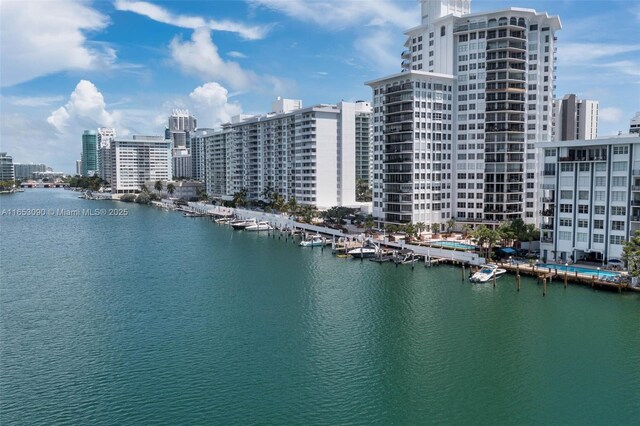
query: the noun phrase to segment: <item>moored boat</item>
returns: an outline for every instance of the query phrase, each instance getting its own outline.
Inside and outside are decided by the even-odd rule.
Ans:
[[[261,221],[259,222],[250,224],[244,229],[247,231],[266,231],[271,230],[274,228],[266,221]]]
[[[306,240],[301,241],[299,245],[303,247],[309,247],[320,246],[324,245],[324,239],[319,235],[309,236]]]
[[[359,247],[348,251],[347,254],[355,258],[369,258],[374,257],[379,253],[379,248],[370,246],[362,246],[364,247]]]
[[[494,276],[496,279],[503,275],[507,272],[506,269],[499,268],[497,264],[486,264],[482,265],[478,271],[470,277],[470,282],[484,283],[494,279]]]
[[[236,230],[242,230],[247,228],[248,226],[256,224],[256,219],[251,219],[247,220],[240,220],[231,222],[230,225]]]

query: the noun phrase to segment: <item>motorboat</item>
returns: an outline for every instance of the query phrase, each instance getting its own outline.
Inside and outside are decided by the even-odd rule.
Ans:
[[[259,221],[261,222],[254,223],[247,226],[246,226],[245,230],[248,231],[268,231],[273,229],[273,227],[266,221]]]
[[[253,225],[257,224],[257,222],[255,218],[254,219],[244,220],[239,220],[231,222],[230,225],[236,230],[241,230],[245,229],[250,226]]]
[[[379,248],[371,246],[363,246],[348,250],[347,254],[355,258],[371,258],[376,256],[379,252]]]
[[[226,217],[220,217],[222,218],[215,219],[215,223],[222,224],[226,224],[230,222],[231,221],[230,218]]]
[[[506,269],[499,268],[497,264],[486,264],[482,265],[478,271],[470,277],[470,282],[484,283],[488,282],[503,275],[507,272]]]
[[[299,246],[306,247],[323,246],[324,244],[324,239],[319,235],[314,235],[300,242]]]

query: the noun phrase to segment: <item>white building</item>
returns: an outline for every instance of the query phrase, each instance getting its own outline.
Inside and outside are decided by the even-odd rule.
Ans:
[[[108,164],[104,167],[108,172],[104,179],[111,183],[112,193],[124,193],[137,192],[146,181],[168,180],[172,177],[171,168],[171,142],[162,136],[150,136],[134,135],[129,139],[114,139],[111,143]]]
[[[640,134],[640,112],[637,112],[630,122],[630,127],[629,132],[632,134]]]
[[[406,32],[407,38],[402,56],[402,69],[407,75],[408,90],[400,97],[386,91],[402,81],[402,76],[392,76],[367,83],[374,88],[374,211],[381,222],[405,223],[420,218],[428,225],[454,217],[457,222],[497,224],[504,220],[520,218],[529,223],[537,223],[535,188],[538,183],[535,142],[551,141],[555,59],[555,32],[561,28],[560,19],[531,9],[511,8],[492,12],[470,13],[470,0],[422,0],[422,24]],[[385,191],[398,169],[404,173],[402,194]],[[386,162],[398,160],[389,156],[400,138],[405,146],[401,152],[405,156],[401,167]],[[427,199],[426,189],[434,186],[447,189],[438,199]],[[400,107],[406,119],[388,122],[390,111],[397,114]],[[440,152],[429,152],[435,145]],[[438,83],[440,90],[432,89]]]
[[[640,138],[637,134],[590,140],[568,141],[540,144],[542,182],[539,194],[541,199],[541,256],[543,260],[564,262],[581,260],[604,261],[622,256],[622,245],[640,226]]]
[[[194,131],[197,127],[197,119],[194,117],[189,115],[189,111],[185,110],[175,109],[168,120],[168,128],[173,146],[175,148],[182,147],[189,148],[188,144],[190,143],[189,133]]]
[[[599,105],[597,101],[591,100],[578,100],[575,94],[570,94],[561,99],[554,100],[553,115],[553,141],[581,140],[597,139],[598,129],[598,123]]]
[[[54,171],[49,167],[44,164],[26,164],[14,163],[15,179],[23,181],[24,180],[35,179],[34,174],[37,172],[41,172]]]
[[[105,176],[109,176],[109,171],[105,169],[110,163],[110,158],[109,160],[111,142],[116,138],[116,132],[114,128],[110,128],[100,127],[97,132],[97,172],[99,177],[105,180]]]
[[[173,148],[172,149],[172,162],[173,178],[190,178],[192,175],[192,157],[188,148],[182,147]]]
[[[212,138],[212,136],[215,132],[215,129],[207,128],[203,128],[193,131],[190,135],[191,140],[190,145],[190,151],[192,162],[192,170],[191,175],[193,179],[203,182],[207,181],[206,180],[205,157],[205,147],[207,144],[207,140]]]
[[[5,181],[15,181],[15,173],[14,169],[13,158],[5,152],[0,152],[0,182]]]
[[[164,199],[181,199],[187,201],[196,201],[200,195],[200,191],[204,189],[204,185],[202,182],[191,180],[168,181],[162,180],[162,189],[159,195]],[[155,186],[158,181],[150,181],[152,180],[144,182],[149,191],[157,193]],[[168,185],[173,184],[173,191],[171,194],[168,190]]]
[[[82,160],[76,160],[76,175],[80,176],[82,173]],[[106,180],[105,177],[102,177],[102,178]]]
[[[207,160],[207,192],[215,197],[231,198],[235,192],[247,189],[247,199],[267,199],[270,192],[277,192],[287,200],[295,197],[298,203],[324,208],[355,205],[356,163],[356,144],[366,138],[357,137],[356,117],[370,116],[371,106],[365,102],[342,102],[336,105],[318,105],[300,109],[301,101],[277,99],[272,106],[273,113],[237,119],[227,124],[210,139],[205,148]]]

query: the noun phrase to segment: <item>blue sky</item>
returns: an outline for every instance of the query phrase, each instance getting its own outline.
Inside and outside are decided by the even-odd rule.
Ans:
[[[226,1],[38,0],[1,0],[0,45],[0,151],[8,151],[16,162],[43,162],[61,171],[72,172],[81,149],[82,129],[113,125],[120,136],[134,133],[161,134],[172,108],[187,108],[198,117],[200,127],[215,127],[237,113],[260,113],[268,111],[275,95],[302,99],[304,105],[371,98],[370,90],[362,82],[399,71],[404,40],[403,31],[419,23],[419,6],[417,0],[246,0]],[[472,0],[472,12],[488,11],[511,7],[531,8],[560,16],[563,26],[558,35],[557,95],[568,93],[600,101],[600,136],[628,129],[629,120],[640,107],[640,0]]]

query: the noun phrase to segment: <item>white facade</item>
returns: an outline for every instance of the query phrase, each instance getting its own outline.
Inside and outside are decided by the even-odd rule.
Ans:
[[[555,59],[555,32],[561,27],[559,18],[529,9],[512,8],[486,13],[470,14],[470,1],[450,0],[422,0],[422,24],[407,31],[406,50],[402,52],[402,71],[411,74],[412,85],[419,72],[425,80],[431,75],[442,85],[452,85],[453,90],[441,93],[452,99],[438,102],[447,108],[447,121],[431,122],[433,102],[426,98],[418,100],[409,94],[416,110],[407,109],[406,114],[425,113],[425,120],[408,123],[415,136],[405,143],[414,145],[415,154],[423,155],[418,147],[440,142],[433,137],[441,137],[447,150],[440,152],[435,176],[456,190],[441,194],[448,199],[434,205],[441,210],[439,215],[413,214],[422,210],[422,202],[401,214],[404,220],[394,221],[398,214],[388,215],[379,204],[376,216],[383,221],[397,222],[416,221],[416,217],[427,217],[425,223],[444,222],[451,216],[459,223],[485,223],[494,225],[504,220],[520,218],[529,223],[537,223],[535,190],[538,181],[535,142],[551,141]],[[390,135],[386,135],[387,121],[374,122],[374,162],[385,154],[383,149]],[[374,170],[374,193],[378,191],[378,203],[388,198],[383,185],[381,169]],[[386,94],[374,93],[382,97],[374,106],[381,115],[395,106],[384,100]],[[422,185],[422,170],[419,180],[405,183]],[[392,76],[388,79],[400,81],[401,77]],[[378,84],[385,78],[367,84]],[[410,194],[421,198],[422,193]]]
[[[203,182],[207,181],[206,180],[205,157],[206,155],[205,148],[207,144],[207,139],[210,139],[215,132],[215,129],[205,128],[200,128],[190,134],[191,140],[190,147],[190,151],[192,162],[192,168],[191,177],[196,180]]]
[[[6,152],[0,152],[0,181],[15,181],[15,176],[13,160],[12,156],[8,156]]]
[[[181,147],[171,149],[172,155],[172,169],[174,178],[191,178],[192,174],[192,158],[189,149]]]
[[[597,138],[598,130],[599,102],[592,100],[581,100],[577,99],[576,95],[570,94],[561,99],[554,100],[553,113],[553,141],[574,140],[588,140]]]
[[[110,161],[109,174],[107,180],[111,183],[112,193],[137,192],[146,181],[169,180],[171,176],[171,142],[162,136],[147,136],[135,135],[130,139],[114,139],[111,143],[109,161]]]
[[[226,124],[206,145],[207,169],[207,193],[229,199],[235,192],[247,189],[247,199],[267,199],[270,192],[277,192],[287,200],[295,197],[298,203],[327,208],[338,205],[343,206],[355,204],[356,157],[356,115],[370,114],[371,107],[365,102],[352,103],[342,102],[337,105],[322,105],[251,117]],[[283,110],[302,103],[294,100],[278,99],[274,108]]]
[[[628,135],[614,138],[573,141],[563,141],[539,145],[541,158],[541,173],[543,177],[539,193],[541,205],[541,256],[543,260],[564,262],[584,259],[606,263],[608,259],[621,257],[623,244],[640,226],[640,136]]]

